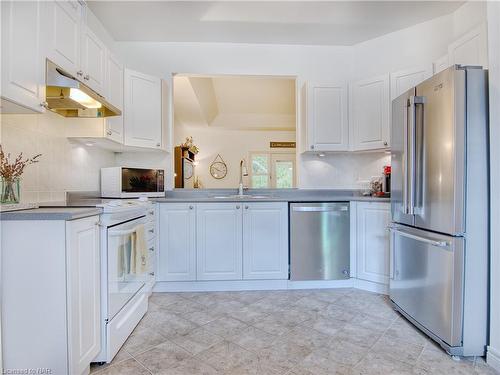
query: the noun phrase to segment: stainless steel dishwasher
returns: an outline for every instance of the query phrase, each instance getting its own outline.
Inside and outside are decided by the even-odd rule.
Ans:
[[[349,203],[290,203],[290,280],[332,280],[349,278],[350,256],[350,223]]]

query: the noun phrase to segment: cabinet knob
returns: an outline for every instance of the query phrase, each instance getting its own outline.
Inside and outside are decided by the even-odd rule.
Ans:
[[[192,210],[195,208],[193,206],[189,206],[189,209]]]
[[[154,210],[151,210],[147,213],[149,213],[149,215],[154,215]]]
[[[154,233],[154,229],[150,229],[149,231],[150,233]]]
[[[48,108],[48,103],[45,101],[44,101],[40,103],[40,106],[44,108]]]
[[[248,210],[249,208],[248,204],[247,206],[246,204],[245,209]]]
[[[310,149],[314,150],[314,148],[315,148],[313,144],[312,146],[311,144]]]
[[[84,76],[85,81],[86,80],[89,80],[90,76],[88,74]]]
[[[83,71],[81,70],[76,73],[78,76],[83,76]]]
[[[150,247],[149,250],[150,251],[154,252],[152,251],[154,251],[154,247]]]
[[[386,141],[384,141],[384,146],[387,146],[388,144],[388,142]]]
[[[158,143],[157,142],[156,147],[160,147],[161,145],[162,144]]]
[[[109,130],[105,133],[109,136],[113,135],[112,134],[112,131],[110,130]]]
[[[150,276],[154,276],[154,272],[150,272],[149,274]]]
[[[240,206],[238,205],[237,204],[236,209],[240,209]]]

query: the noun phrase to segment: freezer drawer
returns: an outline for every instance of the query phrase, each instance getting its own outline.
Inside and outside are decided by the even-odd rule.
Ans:
[[[291,203],[290,208],[290,280],[326,280],[349,279],[350,255],[350,228],[349,203]]]
[[[426,329],[449,346],[460,346],[462,341],[463,288],[464,271],[464,237],[453,237],[437,234],[402,226],[392,226],[391,231],[391,259],[390,297],[393,302],[408,315]]]

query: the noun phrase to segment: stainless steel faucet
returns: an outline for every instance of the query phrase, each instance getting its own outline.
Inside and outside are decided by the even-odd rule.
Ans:
[[[246,165],[245,159],[241,159],[243,160],[240,160],[240,175],[238,191],[238,195],[243,195],[244,188],[243,183],[243,176],[248,176],[248,173]]]

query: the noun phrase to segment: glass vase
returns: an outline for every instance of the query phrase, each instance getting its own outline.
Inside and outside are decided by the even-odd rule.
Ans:
[[[1,179],[1,191],[0,202],[3,204],[15,204],[20,202],[20,179],[14,179],[10,180],[8,179]]]

